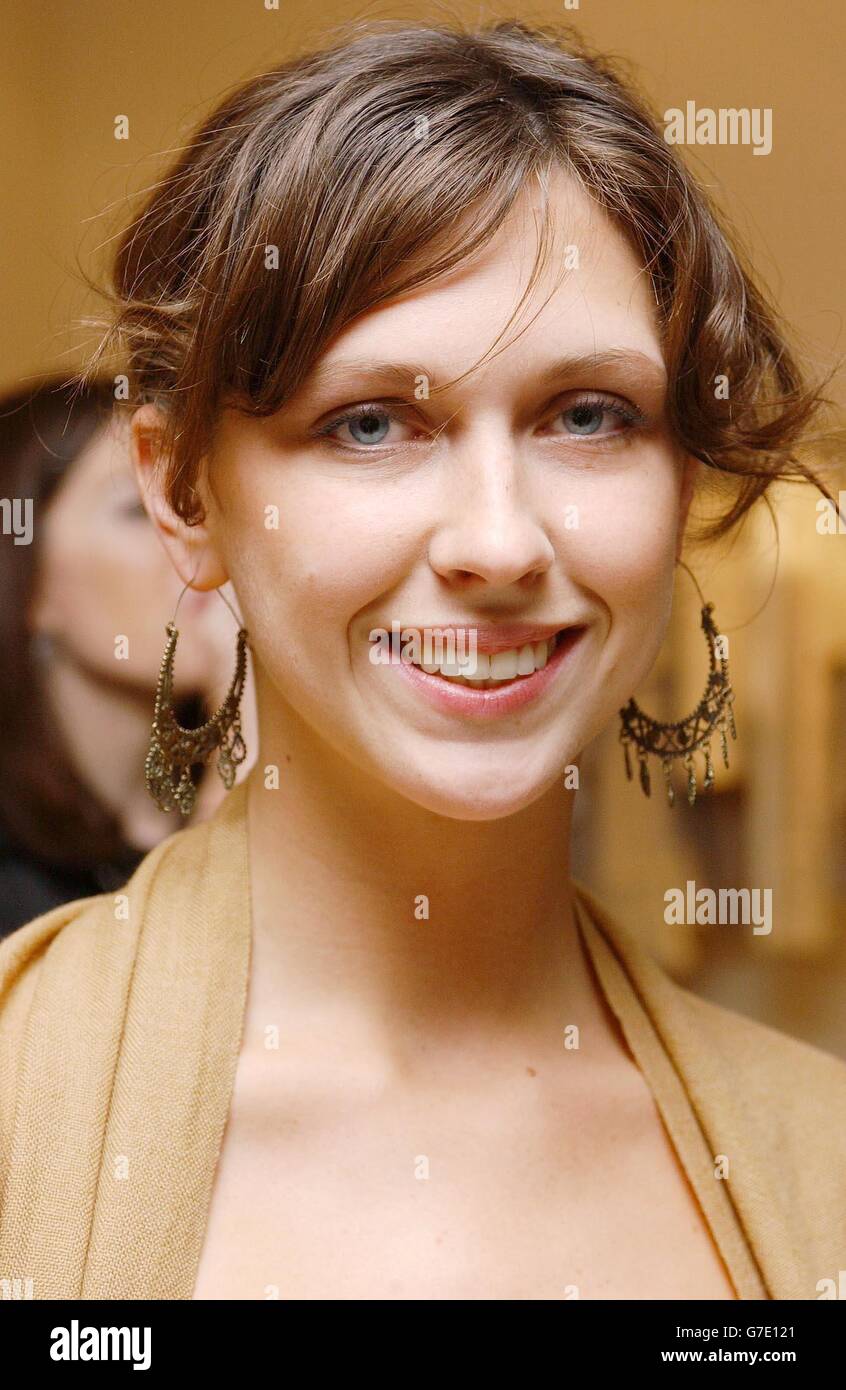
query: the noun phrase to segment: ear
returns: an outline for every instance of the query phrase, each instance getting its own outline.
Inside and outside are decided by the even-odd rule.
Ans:
[[[691,455],[685,455],[682,461],[682,473],[681,488],[679,500],[679,518],[676,542],[676,551],[675,560],[678,561],[681,557],[687,520],[694,493],[696,476],[699,466],[699,461]]]
[[[178,574],[193,589],[204,591],[219,587],[228,580],[228,574],[204,524],[188,525],[171,506],[164,489],[165,459],[163,447],[165,420],[161,410],[152,404],[145,404],[135,412],[131,421],[131,459],[140,493],[148,514]]]

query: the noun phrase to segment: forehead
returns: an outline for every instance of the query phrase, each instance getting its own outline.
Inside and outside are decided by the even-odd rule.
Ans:
[[[659,322],[651,280],[628,237],[572,178],[556,167],[548,177],[549,240],[544,262],[517,318],[506,328],[532,278],[543,220],[542,194],[537,186],[526,187],[492,241],[462,265],[415,291],[391,299],[347,325],[317,363],[310,382],[314,387],[340,377],[351,363],[370,357],[387,361],[410,358],[432,365],[437,377],[450,380],[471,368],[496,344],[497,357],[473,373],[474,390],[509,373],[549,365],[564,356],[576,358],[631,351],[653,362],[656,376],[664,373]]]

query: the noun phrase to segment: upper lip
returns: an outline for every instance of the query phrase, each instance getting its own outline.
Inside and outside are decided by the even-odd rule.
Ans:
[[[536,643],[550,638],[567,627],[581,626],[577,624],[550,624],[506,623],[500,624],[468,622],[464,623],[435,623],[424,625],[402,624],[402,632],[413,631],[422,632],[426,626],[430,631],[436,629],[443,633],[466,634],[468,638],[471,633],[476,633],[476,651],[484,653],[495,653]]]

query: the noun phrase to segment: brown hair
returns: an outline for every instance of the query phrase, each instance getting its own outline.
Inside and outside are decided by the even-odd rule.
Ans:
[[[357,25],[329,47],[282,64],[247,81],[219,104],[150,195],[120,242],[113,273],[114,317],[91,366],[117,341],[123,345],[134,405],[152,400],[165,411],[167,484],[171,502],[188,522],[203,519],[194,485],[222,406],[266,416],[289,400],[332,338],[356,316],[445,272],[483,246],[499,228],[524,185],[556,163],[575,178],[630,239],[653,281],[668,371],[670,424],[681,446],[727,484],[729,496],[701,534],[712,538],[727,532],[776,478],[812,480],[828,498],[826,486],[797,455],[824,400],[820,386],[805,382],[770,304],[756,285],[706,197],[633,87],[564,26],[531,27],[512,19],[474,30],[383,22]],[[717,376],[730,382],[730,400],[714,395]],[[279,271],[266,269],[267,247],[278,247]],[[548,212],[532,282],[547,245]]]

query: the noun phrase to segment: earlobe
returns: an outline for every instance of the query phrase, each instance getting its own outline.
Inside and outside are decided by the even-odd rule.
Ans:
[[[165,421],[161,411],[153,404],[145,404],[136,411],[131,420],[131,459],[140,493],[149,517],[176,570],[183,582],[200,591],[219,588],[229,577],[204,523],[189,526],[171,505],[166,492],[166,472],[163,448]]]

